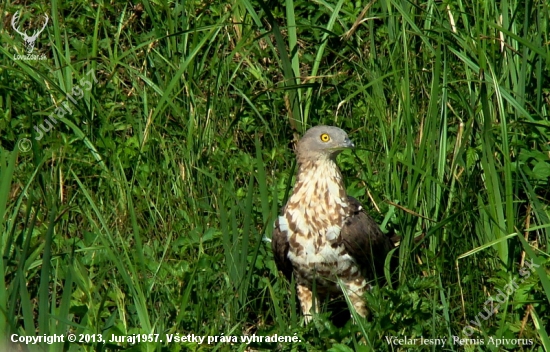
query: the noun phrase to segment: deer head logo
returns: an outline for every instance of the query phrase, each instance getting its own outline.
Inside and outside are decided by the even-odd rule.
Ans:
[[[48,22],[49,18],[46,14],[45,16],[45,21],[41,29],[34,32],[32,36],[28,36],[26,32],[22,32],[18,30],[18,24],[20,17],[18,10],[13,16],[11,22],[13,29],[23,37],[25,46],[28,54],[31,54],[34,48],[36,40],[40,34],[45,28]]]

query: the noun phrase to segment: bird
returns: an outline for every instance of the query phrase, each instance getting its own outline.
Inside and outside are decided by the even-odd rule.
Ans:
[[[274,223],[271,243],[276,266],[290,282],[293,274],[297,286],[296,290],[305,324],[311,321],[313,313],[319,312],[319,300],[343,295],[345,290],[354,310],[364,318],[369,314],[363,295],[370,287],[370,281],[377,277],[383,277],[383,269],[386,256],[394,247],[392,241],[384,234],[359,201],[347,194],[341,172],[336,162],[337,155],[344,150],[356,147],[345,131],[337,127],[320,125],[308,129],[298,142],[295,150],[298,167],[297,175],[293,191]]]

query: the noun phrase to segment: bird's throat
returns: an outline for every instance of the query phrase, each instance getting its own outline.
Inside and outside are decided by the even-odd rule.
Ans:
[[[293,194],[290,200],[291,203],[296,203],[305,208],[318,208],[321,204],[323,207],[340,206],[347,204],[346,194],[340,170],[334,161],[330,159],[324,159],[300,164],[299,171],[297,175],[297,179]]]

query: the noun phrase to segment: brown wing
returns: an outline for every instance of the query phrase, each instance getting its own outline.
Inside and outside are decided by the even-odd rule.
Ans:
[[[293,271],[292,263],[288,258],[289,245],[286,232],[281,231],[279,224],[279,219],[278,216],[275,222],[272,237],[272,248],[276,265],[279,270],[286,276],[288,280],[291,280],[291,276]]]
[[[387,254],[394,246],[390,239],[381,231],[378,225],[365,211],[359,202],[354,198],[348,195],[348,201],[350,205],[350,212],[341,230],[342,240],[347,251],[359,265],[367,278],[372,279],[375,273],[378,278],[383,278],[384,265]]]

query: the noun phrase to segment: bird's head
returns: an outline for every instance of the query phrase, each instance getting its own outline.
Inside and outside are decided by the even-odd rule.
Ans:
[[[339,153],[345,149],[354,148],[354,145],[349,138],[346,132],[337,127],[329,126],[318,126],[308,129],[303,137],[299,140],[296,151],[297,156],[299,161],[314,160],[325,158],[334,160],[334,159]]]

